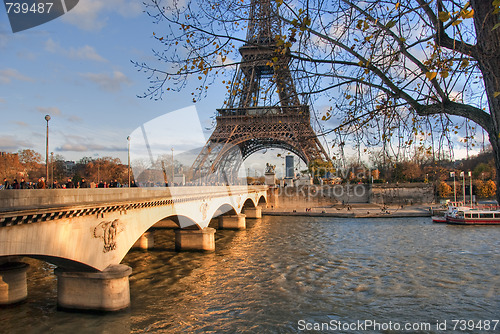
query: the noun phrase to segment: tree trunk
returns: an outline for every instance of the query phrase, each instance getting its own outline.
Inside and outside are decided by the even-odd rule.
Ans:
[[[487,95],[490,113],[492,121],[492,129],[489,130],[489,137],[495,158],[497,191],[496,195],[498,203],[500,203],[500,100],[500,96],[494,97],[495,92],[500,92],[500,28],[493,30],[493,27],[500,21],[499,14],[493,14],[494,7],[490,1],[478,0],[473,0],[469,3],[474,10],[474,22],[477,38],[475,59],[476,59],[483,76],[484,84]]]

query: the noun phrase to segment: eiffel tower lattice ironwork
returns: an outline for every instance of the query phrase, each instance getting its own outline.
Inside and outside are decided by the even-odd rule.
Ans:
[[[316,159],[328,162],[329,158],[311,126],[309,106],[300,103],[289,68],[290,57],[288,52],[279,52],[276,37],[280,35],[280,23],[276,13],[275,0],[251,0],[249,23],[247,34],[247,43],[239,49],[242,60],[232,84],[230,97],[224,109],[217,109],[216,128],[193,164],[192,169],[194,178],[198,178],[222,171],[226,174],[236,173],[245,159],[253,153],[266,148],[279,148],[287,150],[295,154],[307,163]],[[266,106],[259,106],[261,90],[261,80],[264,78],[270,79],[275,86],[273,90],[278,92],[279,103]]]

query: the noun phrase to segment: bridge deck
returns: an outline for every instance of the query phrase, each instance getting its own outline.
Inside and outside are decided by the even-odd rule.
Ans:
[[[38,190],[9,190],[0,192],[0,227],[16,225],[26,223],[32,223],[54,219],[96,214],[115,211],[123,211],[131,209],[196,201],[201,201],[208,198],[238,195],[266,190],[267,186],[219,186],[217,187],[184,187],[162,188],[121,188],[89,189],[60,189]]]

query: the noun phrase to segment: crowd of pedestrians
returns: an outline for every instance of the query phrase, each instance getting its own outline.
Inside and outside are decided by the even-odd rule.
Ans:
[[[128,187],[128,183],[122,184],[116,179],[109,182],[105,181],[93,182],[95,181],[89,182],[83,177],[78,183],[69,177],[66,182],[59,182],[55,180],[50,184],[46,184],[45,178],[41,177],[35,182],[28,182],[22,177],[19,182],[17,178],[10,181],[6,178],[3,179],[3,183],[0,186],[0,190],[11,189],[63,189],[86,188],[117,188]],[[144,182],[139,185],[142,187],[149,187],[194,186],[216,186],[227,185],[227,183],[215,182],[188,182],[181,184],[158,183],[152,182]],[[132,180],[130,186],[131,187],[138,187],[134,180]],[[234,185],[239,184],[243,185],[244,182],[232,184]]]
[[[3,182],[0,186],[0,190],[15,189],[62,189],[85,188],[116,188],[127,187],[127,184],[122,184],[116,179],[109,182],[103,181],[97,182],[89,182],[83,177],[80,182],[75,182],[69,177],[66,182],[59,183],[56,179],[50,184],[47,185],[44,177],[40,177],[36,182],[29,182],[22,178],[21,177],[20,182],[17,178],[10,181],[6,178],[3,179]],[[137,187],[134,181],[131,182],[131,187]]]

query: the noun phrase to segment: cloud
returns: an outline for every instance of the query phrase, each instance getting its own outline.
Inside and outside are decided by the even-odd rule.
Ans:
[[[56,53],[60,51],[61,49],[60,45],[50,38],[45,43],[45,50],[52,53]]]
[[[71,115],[66,118],[69,122],[71,122],[78,123],[82,121],[82,118],[78,117],[80,116],[75,115]]]
[[[35,53],[25,50],[21,51],[23,52],[17,52],[16,56],[21,59],[25,59],[31,61],[35,60],[37,56],[36,55]]]
[[[16,121],[13,123],[21,127],[29,127],[29,124],[25,122],[21,121]]]
[[[0,151],[5,151],[9,152],[16,151],[20,149],[34,146],[29,141],[23,140],[18,139],[13,136],[9,135],[2,135],[4,136],[0,136]]]
[[[84,152],[89,151],[89,150],[86,145],[78,144],[72,144],[66,143],[68,144],[64,144],[56,148],[56,151],[64,152],[67,151],[80,152]]]
[[[122,84],[130,84],[131,80],[126,77],[126,75],[119,71],[114,71],[112,75],[104,73],[87,73],[81,74],[81,76],[92,82],[96,83],[99,87],[107,91],[117,91],[121,90]]]
[[[6,100],[5,99],[0,97],[0,103],[6,103]]]
[[[82,118],[76,115],[63,115],[62,111],[59,108],[55,107],[37,107],[36,110],[42,114],[47,114],[51,116],[61,116],[59,117],[66,120],[69,122],[74,123],[78,123],[82,122]],[[78,140],[82,139],[84,138],[78,138],[80,139]]]
[[[8,40],[7,35],[1,32],[0,33],[0,49],[2,49],[6,47],[8,43],[9,39]]]
[[[6,48],[13,35],[11,29],[7,25],[2,23],[0,23],[0,49]]]
[[[77,49],[71,48],[68,53],[69,57],[74,59],[78,59],[91,60],[101,62],[106,62],[107,60],[98,54],[97,53],[93,47],[86,45]]]
[[[60,146],[56,147],[55,151],[62,152],[90,152],[101,151],[118,152],[127,151],[127,147],[120,147],[112,145],[113,146],[106,146],[98,144],[90,143],[77,143],[70,141]]]
[[[86,45],[82,47],[76,48],[72,48],[66,49],[60,46],[58,43],[51,39],[48,39],[45,44],[45,50],[51,53],[56,53],[67,57],[72,59],[87,60],[101,62],[108,62],[105,58],[98,54],[96,50],[92,46]]]
[[[37,107],[36,110],[43,114],[48,114],[52,116],[60,116],[62,113],[60,109],[56,107]]]
[[[109,14],[117,13],[123,17],[133,17],[141,14],[143,10],[141,1],[133,0],[88,0],[84,1],[80,1],[78,5],[68,13],[62,17],[62,20],[70,24],[74,25],[83,30],[90,31],[99,31],[106,25]]]
[[[126,151],[127,147],[125,144],[120,146],[112,145],[104,145],[95,143],[95,138],[90,135],[85,136],[70,134],[66,134],[68,135],[64,135],[64,143],[60,145],[55,149],[58,151],[84,152],[107,151]]]
[[[19,72],[18,70],[10,68],[0,70],[0,84],[6,84],[10,83],[14,80],[29,82],[34,82],[35,80],[34,79],[24,75]]]

